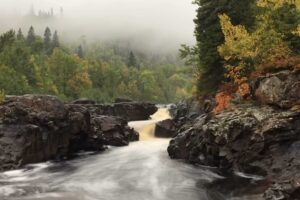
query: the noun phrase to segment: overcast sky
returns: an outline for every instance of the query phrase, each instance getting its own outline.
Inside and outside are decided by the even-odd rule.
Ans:
[[[0,0],[0,13],[2,20],[0,18],[0,27],[8,29],[12,25],[14,29],[18,26],[25,28],[30,25],[22,21],[22,16],[29,12],[31,5],[34,5],[35,10],[49,10],[53,8],[55,13],[59,13],[60,7],[64,8],[64,17],[61,21],[59,26],[54,28],[59,30],[62,34],[72,34],[76,37],[83,35],[91,39],[108,39],[129,38],[145,36],[150,44],[157,47],[162,46],[178,47],[182,43],[191,44],[194,42],[193,31],[194,27],[193,20],[195,17],[195,6],[190,2],[193,0]],[[42,24],[44,27],[48,24]]]

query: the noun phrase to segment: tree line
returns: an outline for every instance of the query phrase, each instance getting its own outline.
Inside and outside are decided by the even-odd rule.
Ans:
[[[11,95],[18,95],[30,93],[37,94],[46,94],[57,95],[62,99],[67,101],[83,97],[94,99],[100,102],[111,102],[117,97],[126,97],[134,99],[164,103],[172,102],[190,95],[194,87],[191,78],[193,68],[185,67],[179,62],[178,64],[171,63],[147,62],[143,62],[145,59],[129,49],[122,49],[122,53],[117,53],[115,49],[99,44],[90,45],[64,44],[60,41],[57,31],[52,32],[47,26],[42,37],[35,33],[34,26],[30,28],[25,36],[20,28],[16,33],[13,29],[0,35],[0,97],[4,94]]]

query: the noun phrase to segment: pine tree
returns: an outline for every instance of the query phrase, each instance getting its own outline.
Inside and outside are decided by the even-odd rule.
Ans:
[[[44,37],[44,48],[46,52],[48,55],[51,54],[52,50],[51,41],[51,31],[48,26],[45,30]]]
[[[82,58],[84,57],[84,53],[83,50],[82,45],[79,45],[77,49],[77,52],[76,52],[79,57]]]
[[[59,39],[57,31],[55,31],[53,36],[52,43],[52,52],[54,48],[56,48],[60,46]]]
[[[188,48],[185,46],[181,53],[185,57],[191,56],[195,59],[188,59],[191,60],[197,61],[198,79],[197,89],[200,94],[203,94],[213,92],[217,90],[219,85],[225,77],[223,77],[224,71],[223,62],[218,52],[217,47],[222,44],[224,40],[218,16],[220,14],[226,13],[232,20],[233,24],[242,24],[247,26],[245,27],[251,27],[254,22],[253,9],[250,9],[254,3],[254,0],[248,0],[244,1],[238,0],[220,0],[216,1],[208,0],[195,0],[195,4],[199,6],[197,10],[197,16],[194,21],[196,25],[195,32],[197,43],[196,47]]]
[[[128,62],[128,66],[131,67],[139,67],[137,65],[137,61],[135,56],[133,52],[131,51],[129,55]]]
[[[24,40],[25,39],[21,29],[20,27],[18,31],[16,38],[17,36],[17,40]]]
[[[28,32],[27,39],[27,44],[30,45],[31,45],[35,42],[36,38],[35,32],[33,26],[31,26]]]

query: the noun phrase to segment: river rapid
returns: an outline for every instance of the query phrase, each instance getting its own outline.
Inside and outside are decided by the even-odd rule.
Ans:
[[[258,193],[257,188],[261,188],[262,182],[259,177],[247,177],[243,175],[226,178],[218,174],[215,169],[189,165],[183,162],[171,160],[166,151],[169,141],[168,139],[158,139],[154,137],[154,130],[156,122],[170,117],[169,116],[166,108],[161,108],[151,119],[146,121],[130,122],[129,125],[139,132],[141,141],[132,143],[128,146],[119,148],[111,147],[107,150],[101,153],[95,154],[91,152],[79,154],[77,158],[72,160],[57,163],[51,162],[29,165],[20,170],[8,171],[0,174],[0,200],[48,200],[194,200],[259,199],[258,195],[252,195]]]

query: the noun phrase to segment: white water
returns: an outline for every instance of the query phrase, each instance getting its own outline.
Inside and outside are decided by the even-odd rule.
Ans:
[[[225,198],[218,196],[214,198],[207,194],[207,188],[196,186],[200,183],[209,183],[221,177],[207,169],[198,168],[178,161],[171,160],[166,151],[169,141],[166,139],[156,139],[153,137],[154,123],[162,119],[168,118],[166,110],[160,109],[160,111],[154,116],[152,120],[140,122],[133,122],[129,124],[138,130],[141,134],[142,141],[131,143],[128,147],[112,148],[100,154],[94,155],[84,155],[75,160],[59,163],[54,163],[50,162],[28,166],[24,169],[20,170],[5,172],[0,175],[0,199],[3,200],[111,200],[202,200],[215,199],[220,200]]]

